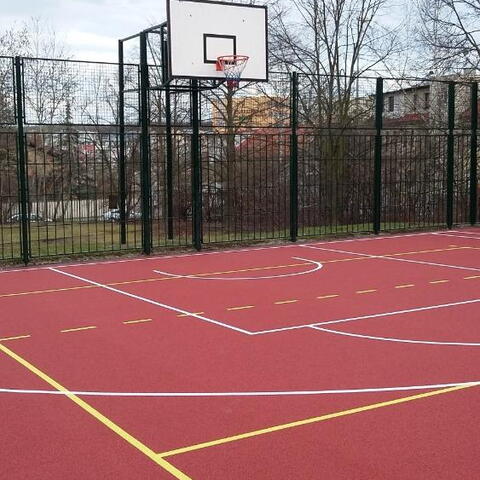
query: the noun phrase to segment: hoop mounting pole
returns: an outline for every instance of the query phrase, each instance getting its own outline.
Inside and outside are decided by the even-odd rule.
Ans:
[[[192,123],[191,148],[192,194],[192,213],[193,243],[196,250],[200,251],[202,247],[202,190],[201,167],[200,137],[199,102],[199,87],[198,80],[194,79],[191,84],[192,88],[191,97]]]
[[[143,253],[147,255],[151,255],[152,246],[151,223],[151,174],[150,151],[149,124],[149,109],[148,105],[149,83],[149,78],[147,54],[147,34],[143,31],[140,35],[140,113],[141,135],[141,190],[142,212],[142,245]]]

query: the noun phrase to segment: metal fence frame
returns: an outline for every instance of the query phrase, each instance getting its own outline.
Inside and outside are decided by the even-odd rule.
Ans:
[[[356,128],[332,126],[316,128],[302,124],[303,77],[295,72],[281,75],[289,81],[282,88],[289,91],[288,124],[283,120],[267,129],[254,125],[241,128],[206,126],[202,117],[202,101],[211,101],[195,80],[188,87],[190,119],[187,125],[176,125],[172,115],[172,90],[154,85],[150,76],[146,32],[140,35],[140,64],[123,63],[123,43],[119,44],[120,63],[80,62],[106,66],[119,74],[111,81],[117,85],[115,121],[96,126],[100,135],[112,135],[116,159],[108,159],[110,168],[115,163],[119,212],[118,232],[113,228],[110,235],[119,237],[107,248],[107,241],[97,248],[44,251],[32,248],[38,228],[32,222],[30,181],[29,140],[37,132],[45,132],[45,123],[35,124],[27,119],[25,62],[61,62],[53,59],[1,58],[11,64],[13,117],[2,125],[16,140],[19,226],[19,252],[3,256],[0,260],[21,260],[26,264],[36,258],[66,254],[138,250],[148,255],[158,247],[191,245],[199,251],[205,243],[275,239],[295,241],[302,237],[334,233],[370,232],[375,234],[396,229],[451,227],[458,222],[458,203],[468,201],[468,209],[463,205],[461,220],[475,225],[478,221],[478,82],[443,82],[447,91],[446,126],[432,131],[406,133],[385,123],[384,98],[385,78],[367,79],[375,84],[375,93],[370,96],[373,109],[372,123]],[[431,197],[429,208],[435,221],[416,218],[407,225],[395,225],[395,221],[386,220],[394,194],[386,195],[392,175],[387,170],[396,160],[390,158],[392,141],[405,138],[423,154],[423,143],[436,141],[445,152],[445,162],[436,164],[441,170],[441,193]],[[325,167],[332,159],[322,150],[328,142],[341,137],[343,143],[361,141],[366,150],[364,164],[355,166],[357,174],[367,178],[362,195],[370,187],[370,193],[360,225],[339,224],[331,210],[329,224],[319,218],[318,202],[336,202],[350,187],[338,182]],[[223,167],[231,158],[224,151],[230,140],[240,144],[238,155],[246,165],[246,172],[236,172],[227,182],[227,194],[233,187],[242,190],[240,198],[231,204],[246,211],[244,219],[249,228],[236,226],[238,212],[223,212],[212,231],[211,209],[221,209],[223,191],[215,186],[215,172],[228,177],[233,166]],[[257,218],[255,197],[251,202],[246,195],[256,195],[263,182],[276,182],[280,192],[285,184],[284,203],[267,207],[263,215],[272,219],[272,228],[268,228]],[[129,225],[129,175],[139,175],[140,225]],[[456,85],[470,89],[469,125],[456,125]],[[152,122],[152,90],[164,95],[165,122]],[[272,154],[280,163],[281,175],[272,173],[270,180],[257,170],[271,161]],[[139,107],[138,122],[130,120],[126,114],[126,96],[130,94]],[[135,165],[127,165],[128,140],[134,137],[140,148]],[[47,126],[59,128],[60,141],[67,140],[72,123],[52,123]],[[191,211],[179,213],[178,200],[180,194],[191,207]],[[468,156],[468,167],[456,165],[459,152]],[[315,189],[314,205],[304,205],[311,189]],[[310,162],[313,166],[307,174],[316,178],[305,180],[305,165]],[[215,160],[205,159],[207,149],[216,151]],[[306,220],[305,208],[313,210],[312,219]],[[234,235],[226,223],[234,221]],[[83,123],[85,135],[91,125]],[[240,184],[232,183],[240,174]],[[131,78],[126,82],[126,67]],[[268,199],[266,189],[260,196]],[[264,186],[274,189],[275,183]],[[135,238],[132,245],[129,234]]]

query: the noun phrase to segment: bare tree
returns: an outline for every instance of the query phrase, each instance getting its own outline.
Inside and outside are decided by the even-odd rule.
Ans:
[[[395,32],[380,25],[377,21],[380,14],[387,5],[389,0],[294,0],[286,7],[284,1],[278,0],[272,26],[272,43],[275,47],[271,49],[274,65],[290,71],[295,70],[302,74],[305,86],[311,90],[310,94],[302,96],[302,108],[306,115],[305,120],[313,127],[348,126],[351,115],[358,115],[358,104],[354,98],[358,90],[359,77],[381,65],[394,50],[396,36]]]
[[[429,54],[429,68],[436,73],[442,73],[457,68],[470,68],[477,69],[480,64],[480,0],[417,0],[420,21],[418,29],[420,41]]]
[[[391,54],[396,51],[397,30],[380,25],[380,16],[391,3],[387,0],[292,0],[288,3],[283,0],[278,0],[275,6],[271,34],[271,53],[274,65],[288,71],[297,71],[300,75],[299,116],[301,125],[313,132],[302,140],[302,148],[313,153],[315,161],[305,164],[304,178],[321,178],[324,183],[310,202],[326,206],[323,210],[324,221],[333,224],[344,221],[349,201],[348,186],[352,182],[350,165],[353,160],[359,161],[358,152],[353,151],[346,134],[351,128],[364,126],[371,121],[373,113],[373,85],[363,83],[361,77],[384,65]],[[363,157],[368,158],[370,152],[364,152]]]

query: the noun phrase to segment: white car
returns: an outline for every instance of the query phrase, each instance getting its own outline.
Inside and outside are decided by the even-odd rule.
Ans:
[[[29,217],[28,218],[30,222],[52,222],[53,220],[49,218],[44,218],[34,213],[30,213]],[[7,222],[10,223],[18,223],[22,221],[22,215],[20,214],[15,214],[8,218]]]
[[[119,221],[120,219],[120,213],[119,209],[113,209],[108,211],[103,214],[103,219],[106,221]]]
[[[106,221],[120,221],[120,210],[118,209],[112,209],[103,214],[103,219]],[[141,213],[139,212],[130,212],[129,216],[128,214],[128,219],[141,219],[142,217]]]

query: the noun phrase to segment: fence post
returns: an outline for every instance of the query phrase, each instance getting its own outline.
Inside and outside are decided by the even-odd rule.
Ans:
[[[30,240],[29,236],[30,226],[29,197],[28,199],[28,183],[26,161],[26,148],[24,128],[24,113],[23,108],[24,104],[23,79],[23,63],[21,57],[17,56],[15,58],[16,110],[17,130],[16,140],[17,138],[17,170],[19,189],[20,212],[21,246],[21,257],[26,266],[30,258]]]
[[[191,83],[191,102],[192,124],[191,149],[192,193],[192,215],[193,241],[194,247],[199,251],[202,247],[202,192],[201,169],[200,143],[199,122],[199,89],[198,80],[194,79]]]
[[[119,102],[118,106],[119,136],[119,153],[118,166],[119,198],[120,226],[120,240],[122,245],[127,244],[126,237],[126,180],[125,157],[125,99],[124,90],[125,86],[124,81],[124,58],[123,41],[119,39],[118,46],[119,74]]]
[[[147,255],[151,254],[152,247],[151,222],[151,175],[150,152],[149,123],[149,107],[148,103],[149,97],[149,77],[147,55],[147,35],[145,31],[140,34],[140,114],[141,136],[141,192],[142,224],[142,243],[143,253]]]
[[[290,145],[290,239],[293,243],[297,241],[298,233],[298,72],[293,72],[291,79],[291,101],[290,124],[291,128]]]
[[[382,140],[383,118],[384,101],[383,90],[383,78],[379,77],[376,81],[375,108],[375,127],[376,131],[374,149],[374,175],[373,198],[373,230],[376,235],[380,234],[381,228],[382,192]]]
[[[455,82],[448,82],[448,125],[447,148],[447,216],[446,221],[448,229],[452,229],[454,220],[453,216],[454,204],[454,139],[455,117]]]
[[[169,240],[173,240],[174,231],[173,230],[173,155],[172,132],[171,96],[171,90],[169,84],[167,83],[164,91],[165,93],[165,123],[166,145],[166,169],[165,173],[166,177],[166,199],[167,221],[167,237]],[[162,59],[168,59],[168,50],[167,41],[163,32],[162,35]],[[163,79],[166,80],[167,76],[167,66],[166,62],[163,62]]]
[[[167,235],[169,240],[172,240],[174,235],[173,230],[173,156],[172,133],[171,110],[171,96],[170,87],[167,86],[165,90],[166,102],[165,100],[166,122],[166,182],[167,204]]]
[[[471,225],[475,225],[478,217],[478,193],[477,186],[478,182],[477,149],[478,109],[478,82],[473,82],[471,89],[471,141],[470,164],[470,221]]]

